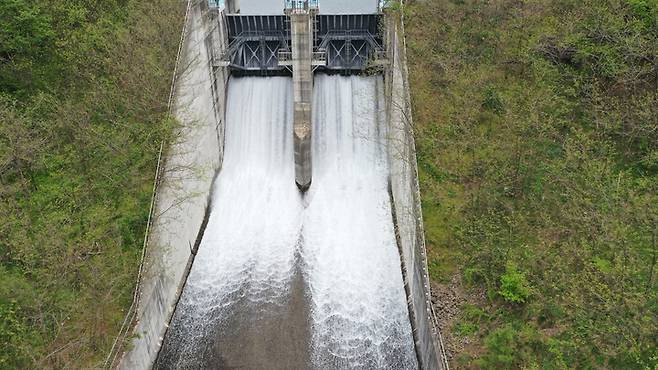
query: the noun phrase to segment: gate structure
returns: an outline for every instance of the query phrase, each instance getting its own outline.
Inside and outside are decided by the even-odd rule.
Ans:
[[[362,71],[369,67],[383,64],[385,60],[385,51],[380,30],[380,14],[346,14],[334,15],[320,14],[316,11],[311,11],[310,16],[312,31],[312,57],[311,64],[314,70],[342,71],[346,73]],[[243,74],[268,74],[289,73],[292,69],[291,12],[287,14],[277,15],[254,15],[224,14],[229,46],[222,57],[222,62],[235,72]]]
[[[225,53],[223,60],[233,69],[241,71],[278,71],[284,69],[279,64],[279,59],[278,55],[280,51],[290,51],[290,29],[288,16],[282,15],[244,15],[226,14],[225,18],[228,31],[229,46]]]
[[[380,64],[386,58],[379,30],[380,15],[376,14],[360,14],[358,15],[320,15],[316,16],[317,28],[317,50],[324,55],[326,62],[323,67],[329,70],[362,70],[372,65]]]
[[[312,162],[311,154],[312,116],[311,105],[314,70],[345,73],[358,73],[370,67],[386,64],[386,54],[380,30],[381,11],[376,11],[372,14],[321,14],[318,0],[286,0],[283,4],[282,14],[239,14],[239,3],[230,3],[225,12],[221,12],[227,30],[228,46],[220,56],[219,64],[229,68],[234,74],[254,74],[258,75],[281,74],[292,74],[294,90],[294,142],[296,183],[303,192],[311,186]]]

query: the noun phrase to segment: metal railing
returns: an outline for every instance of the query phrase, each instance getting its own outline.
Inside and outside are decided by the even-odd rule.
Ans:
[[[327,60],[327,56],[326,51],[314,51],[312,54],[312,61],[316,61],[325,62],[325,64]]]
[[[326,65],[327,61],[327,55],[326,51],[320,50],[312,52],[311,61],[312,65],[316,67],[318,66],[322,66]],[[288,50],[283,50],[279,49],[277,53],[277,57],[279,65],[286,66],[291,66],[293,58],[292,57],[292,51]]]
[[[107,369],[111,369],[119,358],[120,359],[119,355],[137,314],[137,308],[140,302],[141,286],[148,243],[155,205],[157,190],[160,179],[162,164],[162,158],[164,146],[164,141],[161,141],[159,149],[156,168],[149,211],[143,244],[141,258],[136,280],[135,289],[132,302],[127,312],[109,353],[103,364],[103,368]],[[177,53],[171,84],[170,92],[167,105],[168,109],[168,115],[172,114],[175,89],[183,46],[188,26],[192,1],[188,0],[184,19],[184,23],[179,42]]]
[[[370,31],[366,30],[333,30],[328,32],[321,36],[322,42],[319,46],[319,48],[327,48],[330,41],[337,40],[363,40],[367,41],[374,50],[379,51],[384,50],[384,47],[379,43],[375,37]]]
[[[320,0],[286,0],[285,9],[294,13],[296,11],[301,11],[316,10],[320,8]]]
[[[279,50],[277,55],[279,63],[287,63],[292,62],[292,52],[287,50]]]
[[[239,34],[233,37],[233,40],[229,44],[227,48],[220,54],[219,59],[225,61],[231,61],[231,58],[240,47],[245,41],[258,41],[262,39],[273,41],[274,40],[285,40],[288,38],[284,32],[278,31],[244,31]]]
[[[319,0],[285,0],[285,12],[294,14],[299,13],[304,13],[310,11],[317,11],[319,8]]]

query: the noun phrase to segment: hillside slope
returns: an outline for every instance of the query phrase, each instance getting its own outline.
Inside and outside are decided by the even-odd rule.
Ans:
[[[173,68],[185,10],[184,2],[173,0],[138,1],[126,0],[59,0],[47,1],[3,0],[0,6],[0,210],[0,369],[89,368],[99,366],[109,350],[131,300],[142,246],[159,146],[172,126],[167,117],[167,104]]]
[[[593,368],[642,369],[658,367],[658,293],[657,280],[658,230],[658,3],[654,0],[490,0],[414,0],[405,9],[410,75],[426,235],[437,306],[454,368]]]

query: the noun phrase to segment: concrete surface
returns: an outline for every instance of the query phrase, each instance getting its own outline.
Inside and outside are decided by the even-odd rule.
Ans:
[[[163,335],[177,299],[192,256],[191,252],[199,237],[206,214],[210,190],[214,175],[220,167],[223,151],[223,141],[224,91],[228,76],[227,72],[219,69],[212,73],[211,56],[222,46],[223,32],[221,28],[212,28],[216,23],[208,19],[207,2],[203,1],[191,5],[181,59],[178,66],[179,75],[175,87],[175,99],[172,111],[181,125],[177,130],[174,141],[166,152],[164,166],[160,176],[146,258],[144,275],[141,281],[136,325],[134,329],[135,338],[131,342],[118,367],[122,369],[149,369],[155,361]],[[218,43],[212,42],[213,37]]]
[[[312,126],[311,122],[312,116],[313,74],[311,67],[313,45],[311,23],[311,14],[307,11],[300,13],[294,13],[290,14],[292,47],[294,112],[293,123],[295,170],[295,181],[300,189],[305,190],[311,185],[312,178],[312,167],[311,146]]]
[[[256,304],[245,299],[233,306],[230,314],[222,320],[221,325],[211,324],[211,334],[200,342],[194,353],[194,360],[178,360],[185,355],[179,352],[184,349],[178,346],[176,338],[165,341],[161,354],[153,369],[178,369],[182,367],[193,369],[312,369],[309,345],[310,337],[309,311],[305,295],[306,290],[301,272],[298,268],[285,297],[275,297]],[[183,314],[173,320],[185,321],[190,319]],[[178,333],[167,334],[175,337]],[[184,336],[190,333],[179,333]]]
[[[385,75],[386,82],[387,110],[389,121],[389,160],[391,168],[391,196],[393,201],[394,219],[401,256],[403,273],[418,360],[421,369],[447,369],[440,340],[440,334],[436,331],[430,299],[429,282],[417,170],[417,166],[412,124],[411,110],[404,45],[397,23],[392,19],[388,19],[387,29],[388,56],[391,60]]]
[[[378,12],[378,0],[319,0],[320,14],[373,14]],[[283,14],[284,6],[284,0],[231,0],[232,5],[231,9],[235,10],[239,9],[240,14],[247,15],[279,15]]]
[[[378,0],[320,0],[320,14],[374,14],[378,12]]]

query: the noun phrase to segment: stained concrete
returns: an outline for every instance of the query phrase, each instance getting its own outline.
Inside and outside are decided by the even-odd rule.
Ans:
[[[421,369],[446,369],[447,365],[440,340],[440,335],[435,326],[434,314],[431,310],[430,291],[419,189],[415,147],[413,132],[410,100],[404,44],[399,24],[392,19],[388,19],[387,29],[388,55],[390,62],[385,74],[389,131],[388,148],[389,152],[391,195],[394,211],[394,219],[401,256],[403,273],[418,360]]]
[[[374,14],[378,12],[379,0],[320,0],[320,14]]]
[[[311,67],[313,43],[313,31],[311,27],[312,11],[303,11],[290,13],[292,50],[294,109],[293,126],[295,170],[295,181],[300,189],[305,190],[311,185],[312,178],[312,158],[311,154],[312,118],[313,74]]]
[[[231,307],[230,313],[222,312],[213,325],[210,335],[199,341],[192,359],[181,352],[183,347],[178,345],[181,335],[191,335],[185,326],[193,324],[183,311],[177,313],[173,321],[178,325],[171,328],[154,369],[294,369],[312,369],[309,344],[310,340],[310,315],[306,289],[299,266],[292,280],[287,295],[283,297],[277,296],[266,300],[267,292],[261,292],[263,300],[255,303],[244,297],[242,293],[242,299]]]
[[[372,14],[377,13],[378,9],[379,0],[319,0],[320,14]],[[239,0],[241,1],[232,0],[235,10],[239,9],[241,15],[279,15],[283,14],[285,0]]]
[[[149,369],[157,356],[161,340],[177,299],[192,256],[191,251],[201,231],[206,212],[212,180],[221,163],[223,148],[224,87],[228,77],[227,71],[219,70],[213,71],[211,65],[212,55],[218,52],[208,47],[222,48],[223,30],[209,18],[207,1],[193,2],[189,10],[181,56],[177,67],[178,73],[175,88],[175,96],[172,112],[181,125],[176,131],[174,141],[166,152],[158,186],[145,264],[145,270],[141,281],[136,324],[134,331],[135,338],[129,343],[118,367],[122,369]],[[217,39],[219,43],[212,42],[211,38]]]

